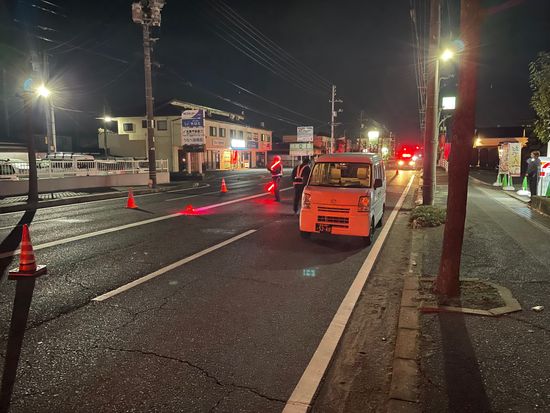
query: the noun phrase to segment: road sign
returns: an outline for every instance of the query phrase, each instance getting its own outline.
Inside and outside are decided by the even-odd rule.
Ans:
[[[290,144],[290,148],[289,155],[292,156],[310,156],[314,154],[313,142],[305,142],[303,143],[292,143]]]
[[[297,142],[313,142],[313,134],[314,130],[313,126],[303,126],[301,127],[297,127]]]
[[[183,145],[205,145],[204,110],[186,110],[182,112],[181,143]]]

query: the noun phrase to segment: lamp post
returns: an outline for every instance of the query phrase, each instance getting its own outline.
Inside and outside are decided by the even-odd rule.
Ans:
[[[478,137],[475,142],[475,146],[477,150],[477,163],[476,167],[479,168],[480,168],[480,146],[482,145],[482,141],[481,138]]]
[[[107,124],[110,124],[112,120],[113,119],[109,116],[105,115],[103,118],[104,124],[104,146],[106,159],[108,157],[109,153],[107,141]]]
[[[48,154],[53,150],[54,153],[57,152],[56,131],[55,118],[54,108],[52,100],[52,94],[51,90],[47,88],[43,83],[36,90],[36,94],[46,100],[46,119],[47,123],[48,145]]]

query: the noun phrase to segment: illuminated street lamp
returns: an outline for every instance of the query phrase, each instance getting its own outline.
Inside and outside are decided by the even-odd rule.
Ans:
[[[52,92],[43,84],[36,88],[35,92],[38,96],[46,99],[46,114],[48,149],[48,154],[52,150],[57,153],[56,133],[55,118],[54,107],[51,96]]]
[[[477,150],[477,163],[476,167],[479,168],[480,166],[480,147],[482,144],[482,140],[479,136],[475,141],[475,145],[474,145]]]
[[[367,132],[367,134],[369,141],[369,145],[371,141],[376,141],[376,149],[378,152],[379,144],[380,132],[377,130],[371,130]]]
[[[105,154],[106,158],[107,158],[109,154],[107,142],[107,124],[112,122],[112,117],[107,115],[104,115],[103,119],[104,125],[103,130],[104,128],[104,144]]]
[[[442,53],[440,57],[441,60],[446,62],[447,61],[451,60],[454,56],[454,51],[450,49],[445,49]]]
[[[51,92],[46,86],[42,84],[36,90],[37,95],[41,97],[47,98],[50,96]]]

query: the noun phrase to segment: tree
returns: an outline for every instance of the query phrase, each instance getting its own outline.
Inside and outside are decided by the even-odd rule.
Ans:
[[[531,105],[535,111],[537,116],[534,127],[534,133],[543,143],[550,142],[550,52],[541,52],[534,61],[529,64],[530,80],[530,85],[533,91],[531,101]]]

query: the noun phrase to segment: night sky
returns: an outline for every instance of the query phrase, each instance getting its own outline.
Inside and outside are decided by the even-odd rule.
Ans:
[[[336,84],[338,97],[344,100],[338,133],[357,136],[360,114],[384,124],[402,140],[419,140],[417,95],[408,0],[367,1],[283,1],[207,0],[200,2],[173,0],[167,3],[162,12],[162,26],[154,35],[159,38],[154,51],[154,93],[157,103],[176,98],[244,114],[251,123],[263,122],[277,134],[295,133],[295,124],[315,125],[317,131],[328,132],[330,84]],[[134,113],[144,106],[143,68],[141,27],[131,21],[131,1],[103,1],[22,0],[5,2],[1,7],[1,65],[6,71],[7,94],[9,98],[11,136],[0,140],[20,140],[20,104],[13,89],[26,77],[25,53],[31,46],[39,51],[49,49],[52,80],[56,95],[58,134],[74,135],[76,139],[94,139],[99,122],[94,118],[102,115],[104,109],[112,115]],[[510,7],[488,17],[483,24],[479,78],[477,126],[508,126],[528,123],[533,116],[529,106],[528,64],[541,50],[550,50],[550,0],[517,0]],[[442,0],[442,40],[457,36],[458,0]],[[236,35],[239,14],[306,67],[290,63],[275,46],[263,39],[260,47],[250,36],[259,37],[249,28]],[[257,53],[267,53],[269,69],[259,65],[227,41]],[[443,93],[452,93],[457,77],[443,82]],[[412,0],[420,13],[426,9],[427,0]],[[506,0],[493,0],[482,3],[487,7],[503,4]],[[42,118],[38,113],[35,130],[43,129]],[[457,69],[450,64],[442,73],[451,73]],[[0,122],[5,123],[3,112]]]

